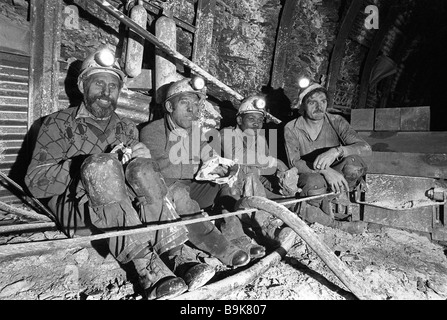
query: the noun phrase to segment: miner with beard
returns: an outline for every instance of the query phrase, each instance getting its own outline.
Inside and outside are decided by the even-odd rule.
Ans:
[[[84,59],[78,79],[78,87],[84,97],[82,105],[52,113],[43,119],[25,180],[27,187],[34,196],[45,201],[62,231],[69,237],[122,230],[132,227],[141,227],[150,222],[175,220],[179,218],[175,210],[157,165],[151,158],[150,150],[138,140],[138,130],[131,120],[120,117],[115,111],[125,78],[112,52],[105,47]],[[109,251],[121,265],[133,263],[143,293],[148,299],[173,297],[187,290],[192,290],[206,283],[214,274],[214,267],[183,258],[184,266],[180,274],[175,270],[170,270],[160,256],[172,251],[185,251],[188,233],[184,225],[153,231],[108,238]]]
[[[299,176],[298,187],[302,189],[300,196],[313,196],[332,191],[337,195],[334,200],[328,198],[313,200],[301,204],[298,214],[309,223],[317,222],[323,225],[341,229],[350,233],[363,233],[367,225],[361,221],[349,222],[350,217],[341,215],[338,218],[333,210],[332,201],[341,197],[347,198],[348,193],[360,188],[368,168],[362,158],[370,155],[372,151],[368,143],[364,141],[342,116],[328,113],[327,108],[328,91],[320,84],[314,83],[303,90],[299,95],[298,107],[301,116],[287,123],[284,129],[284,136],[289,165],[297,168]]]

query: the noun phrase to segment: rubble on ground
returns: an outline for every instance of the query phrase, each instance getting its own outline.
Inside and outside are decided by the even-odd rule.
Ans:
[[[372,293],[384,300],[447,300],[447,251],[445,247],[434,243],[424,236],[403,230],[377,226],[362,235],[352,235],[339,230],[313,224],[312,228],[317,234],[349,268]],[[102,247],[72,248],[38,255],[16,258],[0,262],[0,299],[65,300],[137,300],[142,298],[138,291],[134,286],[129,272],[121,267]],[[281,262],[273,266],[252,283],[217,299],[256,300],[351,300],[355,298],[328,267],[300,238]],[[57,237],[56,234],[47,233],[46,237]],[[221,265],[213,265],[218,269],[225,271]]]

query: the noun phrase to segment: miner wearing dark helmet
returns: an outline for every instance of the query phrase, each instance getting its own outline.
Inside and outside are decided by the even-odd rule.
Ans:
[[[138,140],[138,130],[133,122],[115,113],[119,96],[124,84],[125,76],[110,49],[104,47],[89,55],[83,62],[77,84],[83,96],[82,105],[52,113],[43,119],[25,180],[28,189],[36,198],[45,199],[59,226],[67,236],[122,230],[131,227],[142,226],[146,223],[179,219],[171,202],[172,197],[167,190],[157,164],[152,160],[150,150]],[[149,299],[174,297],[188,290],[192,290],[206,283],[215,273],[214,268],[206,264],[188,261],[188,267],[178,272],[167,267],[159,256],[171,250],[187,251],[188,231],[183,225],[149,232],[144,232],[108,238],[109,251],[121,265],[133,263],[144,295]]]
[[[328,92],[323,86],[317,83],[306,83],[299,94],[298,103],[294,106],[298,108],[301,116],[287,123],[284,129],[284,136],[289,165],[297,168],[299,174],[298,187],[302,189],[301,196],[311,196],[323,194],[329,191],[336,193],[335,201],[342,196],[346,198],[348,193],[361,186],[363,178],[366,173],[367,168],[362,158],[371,154],[371,148],[368,143],[364,141],[342,116],[328,113],[327,108]],[[351,233],[363,233],[367,225],[361,221],[343,221],[350,217],[339,216],[340,222],[336,217],[328,198],[323,199],[311,200],[301,205],[299,215],[310,223],[318,222],[323,225],[341,229]]]
[[[204,78],[194,76],[194,77],[181,79],[170,84],[167,90],[164,105],[166,111],[163,118],[149,123],[140,131],[140,140],[150,149],[153,159],[157,161],[170,191],[174,194],[174,204],[180,216],[185,217],[195,214],[212,206],[222,186],[208,181],[199,181],[195,179],[200,167],[209,159],[211,154],[203,151],[207,150],[212,151],[206,140],[201,141],[202,136],[198,122],[200,109],[204,106],[206,95]],[[189,238],[191,243],[201,250],[213,256],[226,265],[236,267],[247,264],[250,259],[248,254],[230,242],[215,226],[211,221],[188,224]],[[228,171],[227,167],[218,165],[212,173],[223,177]]]

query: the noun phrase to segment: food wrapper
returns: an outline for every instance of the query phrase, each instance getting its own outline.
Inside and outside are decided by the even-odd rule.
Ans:
[[[122,163],[124,165],[128,163],[131,160],[132,156],[132,149],[129,147],[125,147],[123,143],[119,143],[121,144],[115,146],[112,150],[111,153],[116,153],[118,154],[118,158]]]
[[[231,187],[237,179],[237,177],[239,170],[239,166],[232,160],[220,157],[221,156],[215,156],[207,161],[203,163],[203,164],[195,177],[195,180],[202,181],[208,181],[213,182],[217,184],[223,184],[227,183]],[[224,166],[228,167],[228,174],[224,177],[220,177],[218,174],[212,173],[218,166]]]

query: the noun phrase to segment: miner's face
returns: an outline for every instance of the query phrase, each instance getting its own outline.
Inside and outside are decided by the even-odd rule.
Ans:
[[[96,73],[88,77],[84,82],[84,100],[88,111],[96,117],[101,118],[109,117],[116,110],[119,95],[122,85],[122,83],[116,75],[110,73],[102,72],[100,73]]]
[[[321,92],[315,92],[315,93],[311,95],[306,99],[305,103],[304,112],[304,116],[312,120],[319,120],[323,119],[327,108],[327,97],[325,93]]]
[[[264,118],[263,114],[255,112],[251,113],[249,113],[243,114],[237,117],[237,122],[239,126],[242,131],[248,134],[252,133],[254,134],[258,133],[260,129],[262,129]]]
[[[170,114],[173,121],[176,125],[186,130],[191,129],[193,121],[197,121],[199,116],[199,111],[202,103],[202,99],[198,95],[194,93],[184,93],[180,95],[173,98],[166,102],[166,109]]]

